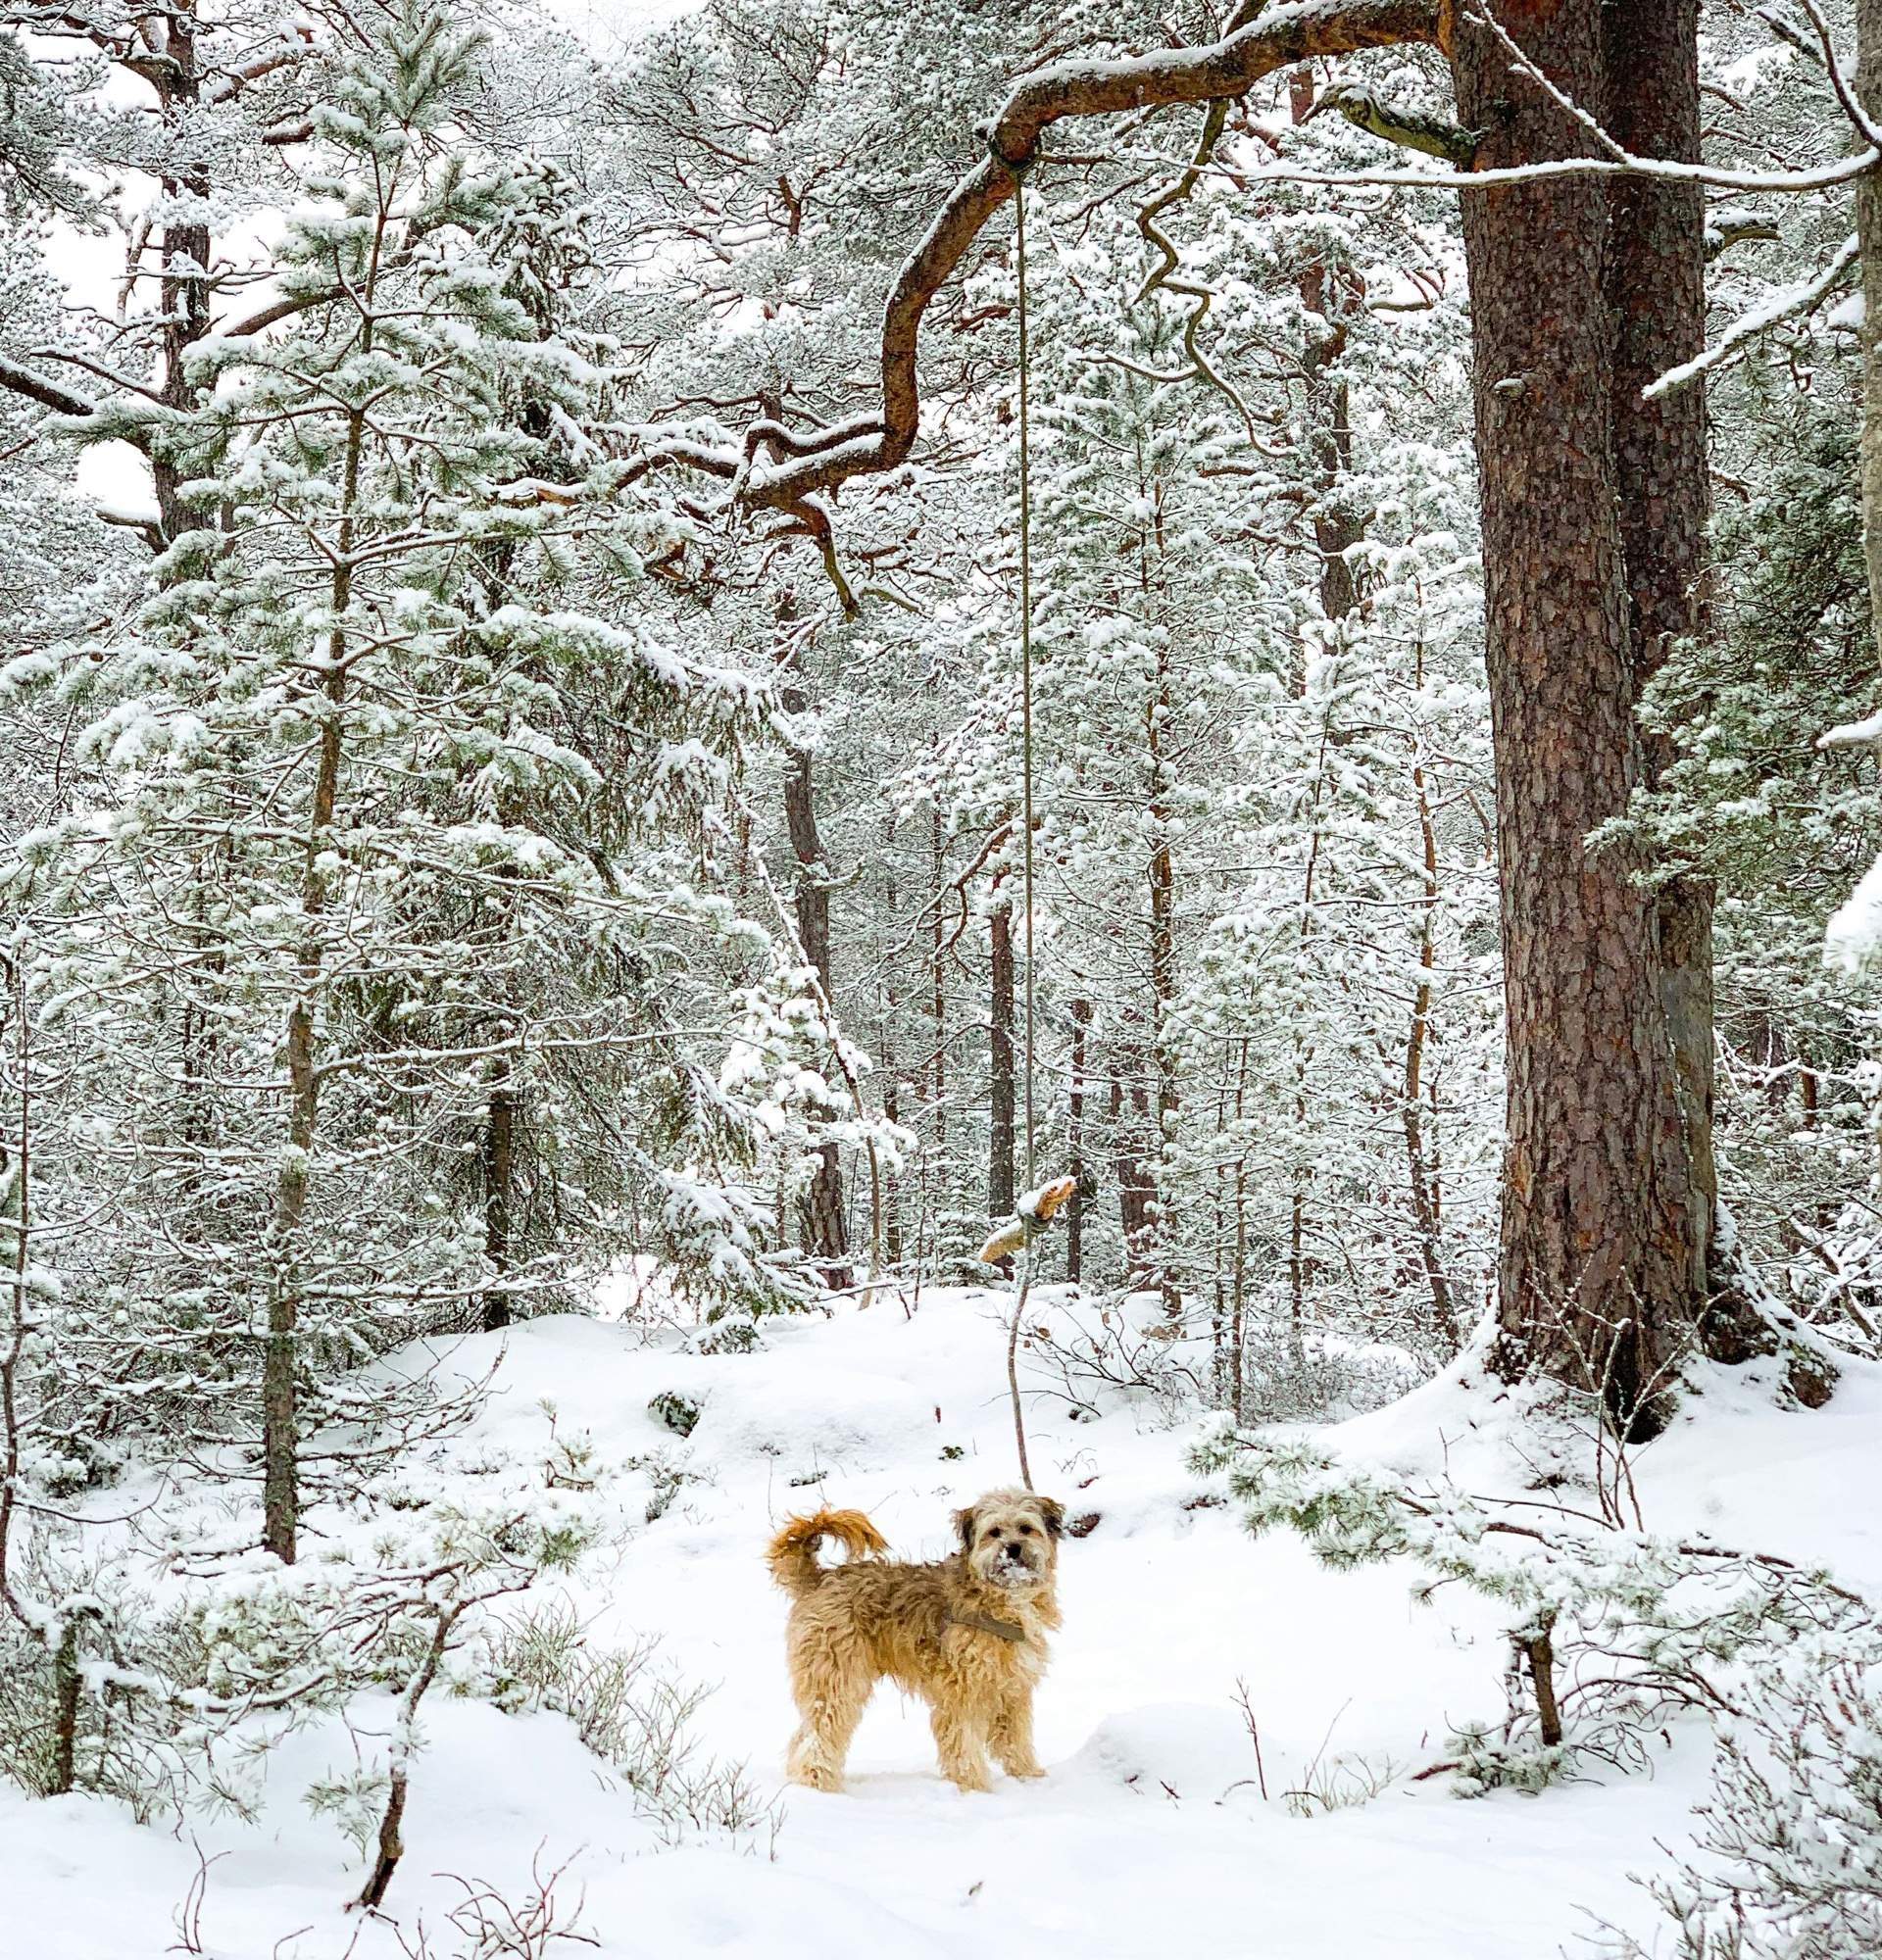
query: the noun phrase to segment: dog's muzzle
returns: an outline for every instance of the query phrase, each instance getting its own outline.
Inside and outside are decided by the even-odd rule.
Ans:
[[[1030,1581],[1037,1576],[1036,1568],[1025,1547],[1015,1544],[1008,1544],[992,1560],[989,1571],[991,1577],[996,1583],[1010,1585]]]

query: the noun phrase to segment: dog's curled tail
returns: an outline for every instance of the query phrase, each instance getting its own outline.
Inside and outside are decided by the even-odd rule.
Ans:
[[[845,1509],[826,1509],[810,1516],[790,1518],[772,1539],[766,1557],[775,1583],[794,1595],[802,1594],[817,1584],[823,1572],[817,1559],[817,1547],[825,1537],[839,1540],[851,1559],[879,1555],[888,1549],[886,1541],[864,1513]]]

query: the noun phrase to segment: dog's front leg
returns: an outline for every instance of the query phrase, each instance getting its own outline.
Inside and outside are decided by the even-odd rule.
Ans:
[[[931,1722],[941,1772],[962,1790],[985,1792],[992,1787],[985,1749],[985,1738],[981,1726],[959,1708],[940,1701],[932,1707]]]
[[[1032,1690],[1028,1684],[1015,1689],[1003,1701],[995,1713],[990,1731],[990,1742],[995,1758],[1009,1775],[1017,1778],[1038,1778],[1047,1774],[1036,1758],[1032,1730]]]
[[[793,1656],[793,1692],[803,1719],[787,1749],[786,1773],[791,1781],[817,1790],[834,1791],[842,1788],[847,1752],[868,1700],[872,1683],[863,1668],[819,1666],[802,1654]]]

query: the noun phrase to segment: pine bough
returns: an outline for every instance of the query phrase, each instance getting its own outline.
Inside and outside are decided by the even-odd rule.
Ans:
[[[1449,1772],[1462,1796],[1507,1787],[1535,1792],[1595,1763],[1645,1769],[1652,1738],[1680,1713],[1698,1710],[1712,1721],[1716,1751],[1696,1852],[1644,1883],[1678,1933],[1672,1960],[1860,1960],[1882,1950],[1882,1632],[1875,1607],[1829,1577],[1771,1555],[1644,1530],[1624,1466],[1598,1481],[1597,1509],[1578,1510],[1550,1496],[1499,1500],[1340,1460],[1306,1440],[1250,1436],[1225,1428],[1197,1448],[1194,1468],[1223,1474],[1252,1533],[1291,1527],[1332,1570],[1405,1557],[1418,1567],[1417,1597],[1459,1582],[1509,1611],[1508,1708],[1500,1721],[1460,1725],[1422,1778]],[[1618,1929],[1603,1928],[1610,1952],[1626,1960],[1654,1951]]]

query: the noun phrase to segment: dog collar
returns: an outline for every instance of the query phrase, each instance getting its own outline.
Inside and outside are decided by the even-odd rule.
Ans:
[[[992,1634],[1011,1642],[1020,1642],[1026,1639],[1026,1630],[1022,1625],[999,1619],[990,1615],[976,1613],[959,1614],[950,1613],[949,1624]]]

